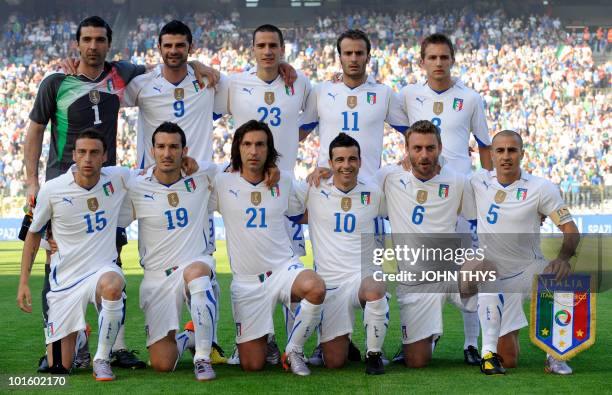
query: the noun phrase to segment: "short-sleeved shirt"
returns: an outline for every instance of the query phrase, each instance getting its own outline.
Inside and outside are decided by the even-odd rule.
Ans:
[[[286,216],[295,216],[302,213],[301,206],[296,198],[294,182],[291,175],[281,171],[281,176],[278,184],[272,187],[267,187],[263,181],[254,185],[243,178],[239,172],[217,174],[214,183],[214,189],[216,209],[222,214],[226,230],[227,247],[231,270],[234,275],[256,275],[277,269],[291,263],[299,264],[299,257],[293,250],[286,227]]]
[[[469,154],[469,146],[470,134],[472,134],[480,147],[490,146],[491,142],[488,131],[483,101],[479,94],[466,86],[459,80],[455,80],[453,85],[448,90],[439,93],[431,89],[427,83],[411,84],[402,89],[399,94],[403,108],[407,115],[411,124],[420,120],[428,120],[435,124],[440,130],[443,150],[442,155],[445,160],[445,164],[451,166],[457,172],[468,175],[471,171],[471,162]]]
[[[469,210],[464,213],[467,219],[474,218],[478,220],[478,234],[481,247],[486,246],[486,257],[492,259],[503,274],[514,274],[519,272],[530,263],[544,258],[540,245],[541,215],[549,216],[557,226],[574,221],[557,187],[551,182],[543,178],[531,175],[523,170],[519,179],[510,185],[504,186],[500,184],[495,171],[488,171],[481,169],[470,178],[470,188],[466,188],[466,201],[473,202]]]
[[[116,161],[116,141],[118,112],[123,98],[125,88],[131,79],[145,71],[144,66],[137,66],[127,62],[122,61],[105,63],[103,73],[93,81],[83,75],[75,76],[56,73],[49,75],[42,81],[32,110],[29,117],[32,121],[44,125],[51,121],[51,137],[49,154],[45,179],[50,180],[66,172],[73,162],[72,153],[77,135],[86,128],[93,127],[101,132],[105,137],[108,158],[105,165],[114,165]]]
[[[344,132],[357,140],[360,144],[362,163],[360,175],[364,180],[375,176],[376,171],[380,167],[383,148],[384,126],[385,122],[402,132],[408,128],[408,119],[403,111],[398,97],[390,87],[376,82],[370,77],[366,82],[352,89],[343,83],[324,82],[314,87],[308,98],[306,109],[301,117],[301,128],[308,130],[318,126],[320,138],[320,145],[317,166],[329,167],[329,157],[328,152],[330,143],[339,133]]]
[[[89,190],[77,185],[73,173],[77,169],[73,167],[62,175],[44,183],[41,187],[33,214],[33,220],[29,230],[33,232],[40,232],[51,219],[53,223],[53,235],[60,251],[51,256],[51,273],[49,277],[51,289],[56,291],[68,288],[93,274],[104,265],[113,264],[117,257],[116,242],[116,230],[123,201],[127,193],[126,182],[129,177],[129,169],[119,167],[108,167],[102,168],[99,182]]]

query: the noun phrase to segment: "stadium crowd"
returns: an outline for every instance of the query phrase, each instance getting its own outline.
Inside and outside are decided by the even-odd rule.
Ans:
[[[533,174],[549,178],[559,186],[568,204],[585,211],[600,210],[603,200],[612,197],[612,151],[610,147],[611,112],[609,91],[612,62],[595,65],[592,51],[604,52],[612,46],[604,29],[586,37],[584,31],[566,32],[559,21],[543,15],[509,18],[501,11],[492,11],[478,15],[464,10],[441,15],[410,13],[383,14],[372,12],[359,12],[320,18],[314,26],[291,28],[286,31],[286,59],[297,69],[305,73],[313,83],[331,78],[340,68],[335,46],[335,35],[347,28],[362,28],[372,39],[370,71],[380,81],[398,90],[409,83],[424,81],[424,74],[418,65],[420,40],[426,35],[443,31],[456,43],[457,51],[453,73],[483,96],[491,135],[508,128],[521,132],[526,145],[524,164]],[[25,168],[23,164],[23,148],[28,119],[39,84],[46,74],[58,68],[58,59],[74,55],[73,36],[79,16],[30,19],[15,15],[3,26],[0,47],[0,197],[24,196]],[[182,18],[194,32],[195,58],[226,73],[240,72],[251,67],[250,56],[251,29],[241,29],[239,13],[235,12],[228,16],[198,13]],[[135,28],[129,32],[125,47],[120,49],[115,56],[140,64],[161,62],[156,47],[158,30],[174,16],[139,17]],[[118,125],[117,156],[122,166],[135,166],[137,109],[128,108],[121,110]],[[231,119],[223,118],[216,122],[214,136],[215,162],[229,161],[232,127]],[[311,134],[299,149],[296,171],[298,178],[304,178],[316,163],[317,137]],[[403,137],[389,128],[385,136],[383,163],[394,163],[403,153]],[[41,162],[46,162],[47,141]],[[473,165],[478,166],[477,155],[473,155]]]

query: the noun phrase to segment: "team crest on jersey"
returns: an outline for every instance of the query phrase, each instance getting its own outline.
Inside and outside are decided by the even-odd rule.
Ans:
[[[49,322],[48,324],[47,322],[47,332],[49,337],[53,336],[55,332],[54,331],[54,326],[53,322]]]
[[[94,198],[90,198],[87,200],[87,204],[90,211],[94,212],[99,208],[99,204],[97,200],[97,198],[93,197]]]
[[[496,203],[500,204],[505,201],[506,195],[507,195],[505,191],[498,190],[496,194],[494,199]]]
[[[361,203],[364,205],[369,205],[371,202],[371,193],[369,192],[361,192]]]
[[[352,206],[352,201],[350,197],[344,197],[341,199],[341,203],[340,205],[342,210],[345,211],[345,212],[350,210]]]
[[[440,115],[443,111],[443,102],[434,102],[433,105],[433,111],[436,115]]]
[[[528,190],[525,188],[519,188],[517,189],[516,198],[518,200],[526,200]]]
[[[201,82],[197,80],[193,80],[192,83],[194,87],[195,92],[197,92],[202,89],[204,89],[204,84],[200,83]]]
[[[174,90],[174,94],[175,100],[180,101],[184,99],[184,89],[182,88],[175,88]]]
[[[103,184],[103,190],[105,194],[106,197],[110,196],[114,194],[114,188],[111,181],[107,182],[108,183]]]
[[[168,203],[173,207],[174,207],[178,206],[179,202],[179,198],[177,193],[176,192],[172,192],[167,195]]]
[[[106,86],[107,84],[107,90],[109,93],[114,91],[114,87],[112,78],[109,78],[107,81]]]
[[[367,92],[367,94],[366,99],[368,104],[372,105],[376,104],[376,93],[374,92]]]
[[[186,180],[185,179],[184,183],[188,192],[192,192],[196,189],[196,185],[194,180],[192,179],[194,178],[190,178]]]
[[[447,198],[449,194],[449,185],[447,184],[440,184],[439,187],[439,192],[438,190],[439,197],[443,198]]]
[[[295,93],[294,87],[293,86],[289,86],[285,85],[285,90],[287,95],[289,96],[293,96]]]
[[[275,100],[275,96],[274,92],[265,92],[264,95],[264,100],[266,104],[271,105],[273,104]]]
[[[459,98],[454,98],[453,105],[453,109],[458,112],[462,110],[463,108],[463,99]]]
[[[100,100],[100,95],[99,91],[95,90],[91,90],[90,92],[89,90],[89,99],[91,103],[95,105],[99,104]]]
[[[347,99],[347,106],[352,109],[356,107],[357,105],[357,96],[348,96]]]
[[[252,193],[251,191],[251,201],[253,205],[257,206],[261,203],[262,199],[261,192],[257,191],[253,191]]]
[[[417,192],[417,196],[416,199],[419,204],[422,204],[426,202],[428,197],[428,192],[425,190],[420,190]]]
[[[274,185],[276,186],[270,187],[271,196],[274,197],[279,197],[280,195],[280,189],[278,185]]]

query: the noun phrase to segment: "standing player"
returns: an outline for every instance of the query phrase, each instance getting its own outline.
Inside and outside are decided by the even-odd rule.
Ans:
[[[135,219],[138,219],[140,263],[144,270],[144,277],[140,289],[140,305],[145,314],[145,329],[152,368],[158,371],[168,372],[174,369],[184,350],[187,342],[183,341],[177,346],[177,331],[179,327],[183,302],[187,301],[193,319],[195,351],[194,359],[196,379],[203,381],[216,378],[210,358],[218,306],[213,289],[215,263],[210,254],[206,254],[207,246],[208,202],[217,168],[209,162],[201,162],[199,170],[185,178],[180,171],[182,162],[187,153],[185,132],[176,124],[166,121],[153,132],[151,154],[155,160],[155,166],[149,169],[146,174],[134,178],[128,183],[129,195]]]
[[[282,358],[284,367],[299,375],[309,375],[310,371],[306,365],[303,354],[303,346],[321,320],[321,308],[325,295],[325,283],[315,272],[304,268],[291,246],[285,226],[285,216],[299,213],[298,202],[293,202],[295,193],[291,175],[281,172],[280,182],[270,188],[263,184],[264,172],[274,165],[278,157],[271,130],[265,123],[252,120],[238,128],[235,133],[231,151],[231,165],[235,172],[219,174],[216,178],[214,187],[218,210],[223,216],[227,234],[227,246],[233,277],[231,288],[233,313],[236,326],[236,339],[242,368],[247,371],[263,370],[267,352],[267,335],[274,333],[272,314],[275,306],[279,302],[287,306],[292,302],[299,302],[295,317],[295,323],[289,335],[285,353]]]
[[[74,76],[58,73],[52,74],[42,81],[31,114],[24,148],[28,191],[28,202],[33,202],[39,189],[38,168],[42,147],[43,136],[47,124],[51,119],[51,140],[45,180],[51,180],[65,173],[73,162],[72,153],[78,133],[84,129],[92,127],[101,132],[108,148],[106,165],[116,164],[116,138],[117,116],[125,86],[136,76],[145,72],[144,67],[124,62],[104,62],[112,41],[112,29],[101,17],[93,16],[82,20],[77,29],[76,36],[81,60],[78,66],[78,75]],[[144,368],[145,364],[131,352],[127,351],[122,330],[114,347],[114,358],[119,366],[133,368]],[[48,280],[50,272],[48,263],[45,267],[45,283],[43,289],[43,316],[46,324],[47,307],[45,295],[50,289]],[[117,245],[119,249],[128,242],[124,230],[117,230]],[[89,366],[89,354],[85,346],[78,363]],[[44,370],[45,358],[41,358],[41,369]]]
[[[304,134],[318,126],[320,145],[317,166],[324,168],[329,164],[328,150],[330,142],[341,132],[346,133],[357,140],[362,148],[362,166],[359,172],[363,178],[372,178],[380,165],[383,145],[384,123],[386,122],[403,133],[407,129],[408,120],[400,108],[399,100],[390,87],[376,82],[367,75],[366,69],[370,59],[371,44],[366,34],[358,30],[348,30],[340,35],[337,40],[337,47],[343,71],[343,83],[323,82],[316,86],[309,97],[307,108],[302,117],[301,128]],[[316,175],[323,170],[318,168]]]
[[[505,374],[505,367],[517,367],[519,348],[518,331],[527,324],[522,304],[524,298],[530,295],[533,276],[544,272],[555,274],[558,281],[564,279],[571,271],[569,260],[574,254],[579,242],[579,232],[557,187],[550,181],[529,174],[520,167],[524,153],[522,139],[518,133],[507,129],[495,135],[492,144],[493,171],[480,171],[471,178],[471,185],[475,206],[471,216],[479,220],[478,233],[481,245],[486,245],[486,258],[496,265],[498,271],[499,287],[507,293],[478,293],[478,311],[483,335],[481,371],[488,375]],[[545,260],[540,248],[540,224],[542,215],[549,217],[563,233],[563,243],[557,258],[549,262]],[[573,373],[566,362],[554,359],[550,354],[546,359],[545,370],[550,373],[565,375]]]
[[[382,349],[387,329],[389,308],[384,283],[374,281],[372,274],[362,263],[362,257],[371,256],[376,245],[374,235],[377,218],[385,208],[382,192],[375,184],[358,181],[358,174],[361,163],[359,143],[347,134],[341,132],[329,145],[330,167],[334,175],[317,187],[308,188],[305,183],[298,188],[299,199],[308,211],[309,226],[317,272],[324,280],[326,285],[326,295],[319,339],[325,364],[329,368],[341,368],[347,360],[350,340],[349,335],[353,332],[355,308],[363,309],[366,338],[366,374],[383,374]]]
[[[421,55],[420,66],[425,71],[427,80],[425,83],[411,84],[401,90],[399,94],[402,104],[402,109],[406,112],[411,124],[420,120],[429,120],[440,129],[443,148],[442,155],[446,164],[458,172],[467,176],[471,173],[471,162],[469,150],[470,133],[477,141],[481,166],[486,169],[492,169],[490,154],[490,143],[483,102],[479,94],[466,86],[460,80],[451,77],[451,71],[455,58],[454,46],[448,37],[438,32],[425,38],[421,44]],[[464,361],[471,365],[479,365],[480,361],[477,346],[479,331],[478,317],[476,313],[463,312],[464,330]],[[457,224],[457,233],[475,233],[475,229],[461,216]]]
[[[110,366],[111,348],[122,324],[124,313],[124,300],[121,294],[125,284],[121,270],[116,264],[115,232],[122,203],[126,194],[124,174],[116,168],[101,168],[107,160],[107,146],[104,136],[94,129],[85,129],[75,140],[73,152],[74,165],[64,174],[44,184],[39,193],[31,225],[24,245],[21,275],[17,298],[19,307],[26,312],[31,312],[31,297],[28,282],[33,262],[41,240],[41,234],[49,220],[53,221],[54,238],[61,253],[53,254],[51,260],[50,289],[45,295],[47,310],[46,340],[48,351],[48,362],[52,373],[67,373],[72,369],[77,332],[86,329],[85,312],[89,302],[99,307],[99,332],[98,345],[93,365],[93,373],[96,381],[107,381],[115,379]]]
[[[417,121],[411,126],[406,134],[406,155],[410,162],[412,169],[406,170],[400,165],[393,165],[379,170],[379,179],[383,187],[395,245],[408,245],[414,248],[437,234],[454,234],[458,215],[463,210],[464,188],[467,182],[464,176],[451,170],[449,165],[440,166],[439,158],[443,148],[440,133],[434,124],[428,121]],[[403,346],[403,360],[406,365],[413,368],[424,367],[430,362],[435,342],[443,333],[442,312],[444,302],[448,300],[464,311],[475,311],[476,297],[461,298],[457,282],[448,282],[418,283],[398,283],[397,292],[401,322]],[[427,271],[426,262],[414,267]]]

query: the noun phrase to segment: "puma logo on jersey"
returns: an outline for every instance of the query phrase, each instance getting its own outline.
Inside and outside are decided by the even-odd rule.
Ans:
[[[153,86],[153,89],[157,91],[159,92],[157,93],[161,93],[161,88],[159,87]]]
[[[326,192],[322,190],[320,192],[328,199],[329,199],[330,193]]]
[[[488,190],[489,186],[485,180],[482,181],[487,190]]]
[[[235,198],[238,198],[238,194],[239,190],[233,191],[235,190],[230,189],[229,192],[231,194],[235,196]]]
[[[404,189],[407,189],[407,184],[405,180],[404,179],[400,179],[400,183],[403,185]]]
[[[64,202],[66,202],[70,204],[71,205],[73,205],[73,201],[72,203],[73,198],[69,197],[63,197],[62,200]]]
[[[330,96],[335,102],[335,99],[338,94],[336,93],[337,94],[333,94],[330,92],[329,91],[328,96]]]
[[[253,95],[252,94],[254,88],[249,88],[251,89],[243,87],[242,90],[243,92],[247,92],[249,95]]]
[[[147,199],[147,198],[153,200],[154,200],[154,198],[153,194],[149,195],[148,194],[144,194],[144,198]]]
[[[424,104],[425,98],[418,97],[414,98],[421,104],[421,106]]]

